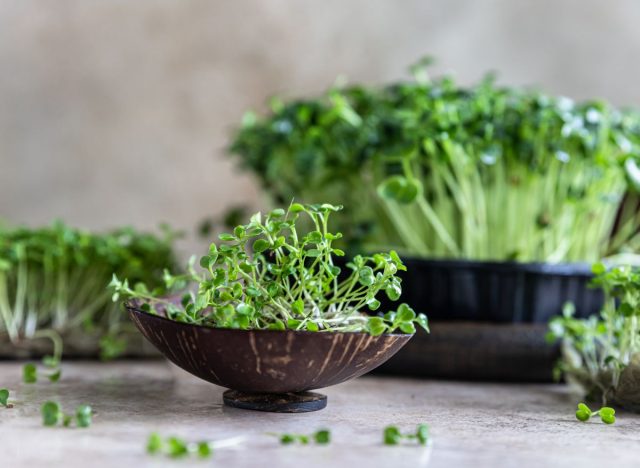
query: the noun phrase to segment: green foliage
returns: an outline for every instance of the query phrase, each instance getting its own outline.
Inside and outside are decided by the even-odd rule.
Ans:
[[[0,388],[0,405],[8,408],[8,407],[12,406],[8,403],[8,400],[10,393],[8,389],[4,388]]]
[[[93,415],[92,408],[88,405],[80,405],[76,408],[75,415],[78,428],[79,427],[89,427],[92,422],[92,413]]]
[[[29,384],[38,382],[37,381],[37,369],[35,365],[31,363],[28,363],[23,366],[23,382]]]
[[[375,335],[390,332],[414,333],[416,324],[428,329],[427,318],[403,304],[397,311],[374,317],[364,314],[363,309],[376,310],[381,303],[375,297],[383,291],[391,300],[397,300],[401,292],[401,282],[395,273],[407,269],[394,251],[366,256],[357,256],[347,263],[345,273],[334,262],[334,257],[345,254],[332,243],[341,237],[340,233],[331,233],[328,229],[329,216],[342,208],[331,205],[304,205],[292,203],[287,210],[277,208],[264,216],[259,213],[252,216],[249,224],[236,226],[231,233],[224,233],[219,236],[223,243],[210,245],[208,254],[200,258],[198,270],[195,257],[191,259],[186,274],[177,276],[164,272],[167,289],[186,292],[179,304],[160,297],[140,282],[132,287],[127,279],[120,280],[115,275],[111,284],[115,301],[121,298],[136,299],[147,312],[163,314],[176,321],[224,328],[319,331],[366,331]],[[299,229],[300,216],[304,216],[310,227],[306,232]]]
[[[210,458],[213,453],[213,443],[206,441],[191,443],[181,438],[173,436],[163,439],[158,433],[154,432],[149,436],[146,447],[147,453],[154,455],[157,454],[163,454],[172,458],[183,458],[192,455],[196,455],[201,458]]]
[[[89,427],[91,425],[93,412],[91,407],[88,405],[80,405],[76,408],[74,416],[68,415],[64,413],[60,404],[54,401],[46,401],[41,407],[41,413],[44,426],[48,426],[51,427],[61,425],[64,427],[70,427],[75,419],[76,427],[83,428]]]
[[[417,256],[530,261],[593,261],[626,247],[636,250],[640,245],[640,216],[634,199],[622,199],[627,188],[640,187],[640,118],[638,112],[616,110],[601,100],[576,103],[566,97],[554,97],[532,90],[498,86],[491,75],[470,88],[459,86],[451,76],[430,80],[426,61],[412,68],[416,81],[392,83],[379,88],[360,85],[333,88],[320,97],[286,102],[272,101],[271,112],[262,118],[248,113],[229,150],[239,157],[241,165],[253,172],[274,201],[283,205],[293,198],[309,203],[319,200],[344,203],[350,210],[338,217],[338,229],[344,232],[348,246],[370,251],[382,246]],[[611,239],[616,214],[623,207],[616,235]]]
[[[566,306],[562,316],[550,320],[548,338],[550,342],[562,339],[563,356],[559,364],[560,371],[564,372],[568,380],[581,386],[589,399],[601,399],[603,404],[610,402],[627,406],[628,404],[640,406],[640,398],[636,393],[640,382],[637,371],[640,367],[640,269],[624,266],[615,267],[608,270],[601,264],[595,264],[592,271],[597,275],[593,282],[605,292],[605,302],[600,317],[594,316],[587,319],[578,319],[573,317],[574,310],[572,305]],[[578,408],[582,411],[581,416],[586,417],[585,408]]]
[[[399,445],[403,440],[412,441],[416,440],[419,445],[427,445],[429,441],[429,427],[425,424],[419,424],[414,433],[403,434],[398,427],[393,425],[385,427],[383,431],[383,443],[386,445]]]
[[[124,350],[123,342],[127,336],[137,336],[118,308],[112,304],[106,287],[113,272],[128,277],[132,281],[142,281],[154,288],[162,284],[162,270],[175,266],[171,245],[175,235],[166,229],[162,237],[140,233],[131,228],[120,229],[104,234],[94,234],[67,226],[60,221],[51,226],[37,229],[0,227],[0,339],[9,339],[13,344],[25,340],[49,339],[53,341],[54,356],[59,362],[62,351],[62,337],[80,337],[85,341],[88,334],[95,344],[100,343],[104,357],[114,357]]]
[[[48,426],[56,426],[62,421],[63,415],[61,407],[59,403],[51,401],[48,401],[43,404],[41,408],[41,412],[43,420],[43,425]]]
[[[592,411],[587,405],[583,403],[579,403],[577,409],[576,413],[576,417],[579,421],[583,422],[587,422],[593,417],[600,416],[602,422],[606,424],[614,424],[616,420],[615,415],[615,409],[608,407],[603,407],[596,411]]]

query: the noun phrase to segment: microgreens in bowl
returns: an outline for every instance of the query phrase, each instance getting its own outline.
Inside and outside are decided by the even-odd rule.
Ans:
[[[402,281],[395,274],[406,267],[394,251],[366,256],[357,256],[347,263],[345,272],[334,263],[334,257],[343,256],[344,252],[333,245],[334,241],[341,238],[341,234],[329,232],[329,219],[332,213],[340,211],[343,207],[327,204],[305,205],[293,203],[286,209],[276,209],[263,216],[259,212],[252,216],[249,223],[235,227],[232,233],[222,233],[220,244],[212,243],[207,254],[201,257],[197,269],[195,256],[191,260],[186,274],[176,275],[165,272],[165,284],[170,291],[186,291],[180,301],[171,301],[140,283],[130,286],[128,280],[114,276],[111,284],[114,301],[123,298],[136,300],[142,310],[151,313],[160,313],[176,321],[222,328],[356,332],[365,331],[375,335],[394,332],[413,333],[417,324],[428,330],[427,318],[422,314],[418,315],[405,304],[396,311],[373,317],[362,312],[366,309],[374,311],[381,307],[377,295],[383,291],[392,301],[400,298]]]

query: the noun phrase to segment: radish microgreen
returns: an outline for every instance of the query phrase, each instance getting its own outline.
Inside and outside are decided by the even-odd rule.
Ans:
[[[428,330],[427,316],[416,313],[404,303],[396,311],[372,317],[362,312],[367,309],[373,312],[381,306],[376,295],[384,292],[390,300],[397,300],[401,293],[401,281],[395,273],[406,268],[395,251],[367,256],[359,255],[346,264],[346,271],[335,265],[334,258],[345,254],[332,243],[342,235],[328,231],[330,214],[340,211],[342,207],[328,204],[308,205],[292,203],[287,210],[275,209],[264,216],[256,212],[248,224],[236,226],[232,233],[220,233],[221,244],[212,243],[207,254],[199,259],[199,269],[193,256],[184,275],[176,275],[165,271],[165,282],[168,290],[185,291],[179,304],[157,295],[140,282],[132,287],[127,279],[120,280],[115,274],[111,284],[114,301],[123,298],[137,300],[141,309],[150,313],[161,313],[176,321],[224,328],[277,330],[367,332],[374,335],[393,332],[414,333],[416,324]],[[311,227],[304,230],[300,227],[305,223]]]
[[[154,432],[149,436],[146,447],[147,453],[154,455],[157,454],[163,454],[172,458],[183,458],[190,455],[196,455],[201,458],[208,458],[212,456],[213,452],[213,442],[205,441],[193,442],[188,442],[181,438],[173,436],[163,439],[158,433]]]
[[[614,424],[616,420],[615,415],[615,409],[608,407],[603,407],[596,411],[592,411],[587,405],[583,403],[579,403],[575,414],[577,419],[580,421],[585,422],[589,421],[592,417],[600,416],[601,421],[606,424]]]
[[[410,441],[415,441],[420,445],[427,445],[429,438],[429,427],[425,424],[419,424],[417,427],[415,432],[403,434],[398,427],[393,425],[385,427],[383,431],[383,443],[386,445],[399,445],[403,440]]]
[[[74,420],[76,427],[83,428],[89,427],[92,422],[92,417],[93,413],[92,408],[88,405],[81,405],[77,406],[74,415],[65,414],[62,410],[61,406],[58,402],[52,401],[46,401],[41,407],[41,413],[44,426],[48,426],[51,427],[61,425],[64,427],[70,427]]]

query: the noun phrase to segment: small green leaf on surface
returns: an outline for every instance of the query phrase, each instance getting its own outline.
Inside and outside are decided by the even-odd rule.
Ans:
[[[615,410],[610,407],[603,407],[596,411],[592,411],[587,405],[583,403],[579,403],[575,415],[578,420],[584,422],[589,421],[592,417],[599,416],[602,422],[606,424],[614,424],[616,420],[615,415]]]
[[[37,369],[35,365],[31,363],[28,363],[23,366],[23,382],[28,384],[37,383]]]
[[[384,444],[389,445],[397,445],[400,441],[402,436],[397,426],[389,426],[384,429],[383,434],[383,440]]]
[[[8,404],[8,399],[10,394],[9,390],[5,388],[1,388],[0,391],[0,405],[9,408],[13,405]]]
[[[429,441],[429,426],[423,423],[418,425],[415,432],[413,433],[402,434],[399,428],[396,426],[391,425],[386,427],[383,432],[383,443],[386,445],[399,445],[403,440],[408,441],[417,441],[418,444],[423,445],[427,445]]]
[[[171,436],[164,439],[158,432],[152,432],[147,439],[146,450],[149,455],[163,454],[171,458],[184,458],[191,455],[195,455],[203,459],[212,457],[213,451],[213,442],[205,441],[189,442],[179,437]]]
[[[146,448],[147,453],[152,454],[160,453],[163,448],[163,441],[161,437],[157,432],[152,432],[149,436],[147,443]]]
[[[63,416],[61,406],[56,402],[51,401],[47,401],[42,405],[41,409],[41,413],[43,421],[43,425],[48,426],[55,426],[59,424],[62,420]]]
[[[90,426],[92,422],[92,413],[93,415],[92,408],[88,405],[79,405],[76,409],[76,420],[77,426],[85,428]]]
[[[316,443],[319,444],[329,444],[331,439],[330,431],[327,429],[323,429],[315,432],[314,437]]]

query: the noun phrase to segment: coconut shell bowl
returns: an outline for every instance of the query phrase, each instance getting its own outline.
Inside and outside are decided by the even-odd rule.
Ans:
[[[222,397],[226,405],[238,408],[274,412],[295,413],[321,410],[327,405],[327,397],[312,390],[330,386],[361,376],[382,364],[395,354],[414,335],[404,334],[386,334],[374,336],[367,333],[249,330],[214,328],[174,321],[139,309],[135,303],[129,302],[126,307],[133,322],[144,336],[168,359],[186,371],[208,382],[228,388]]]

